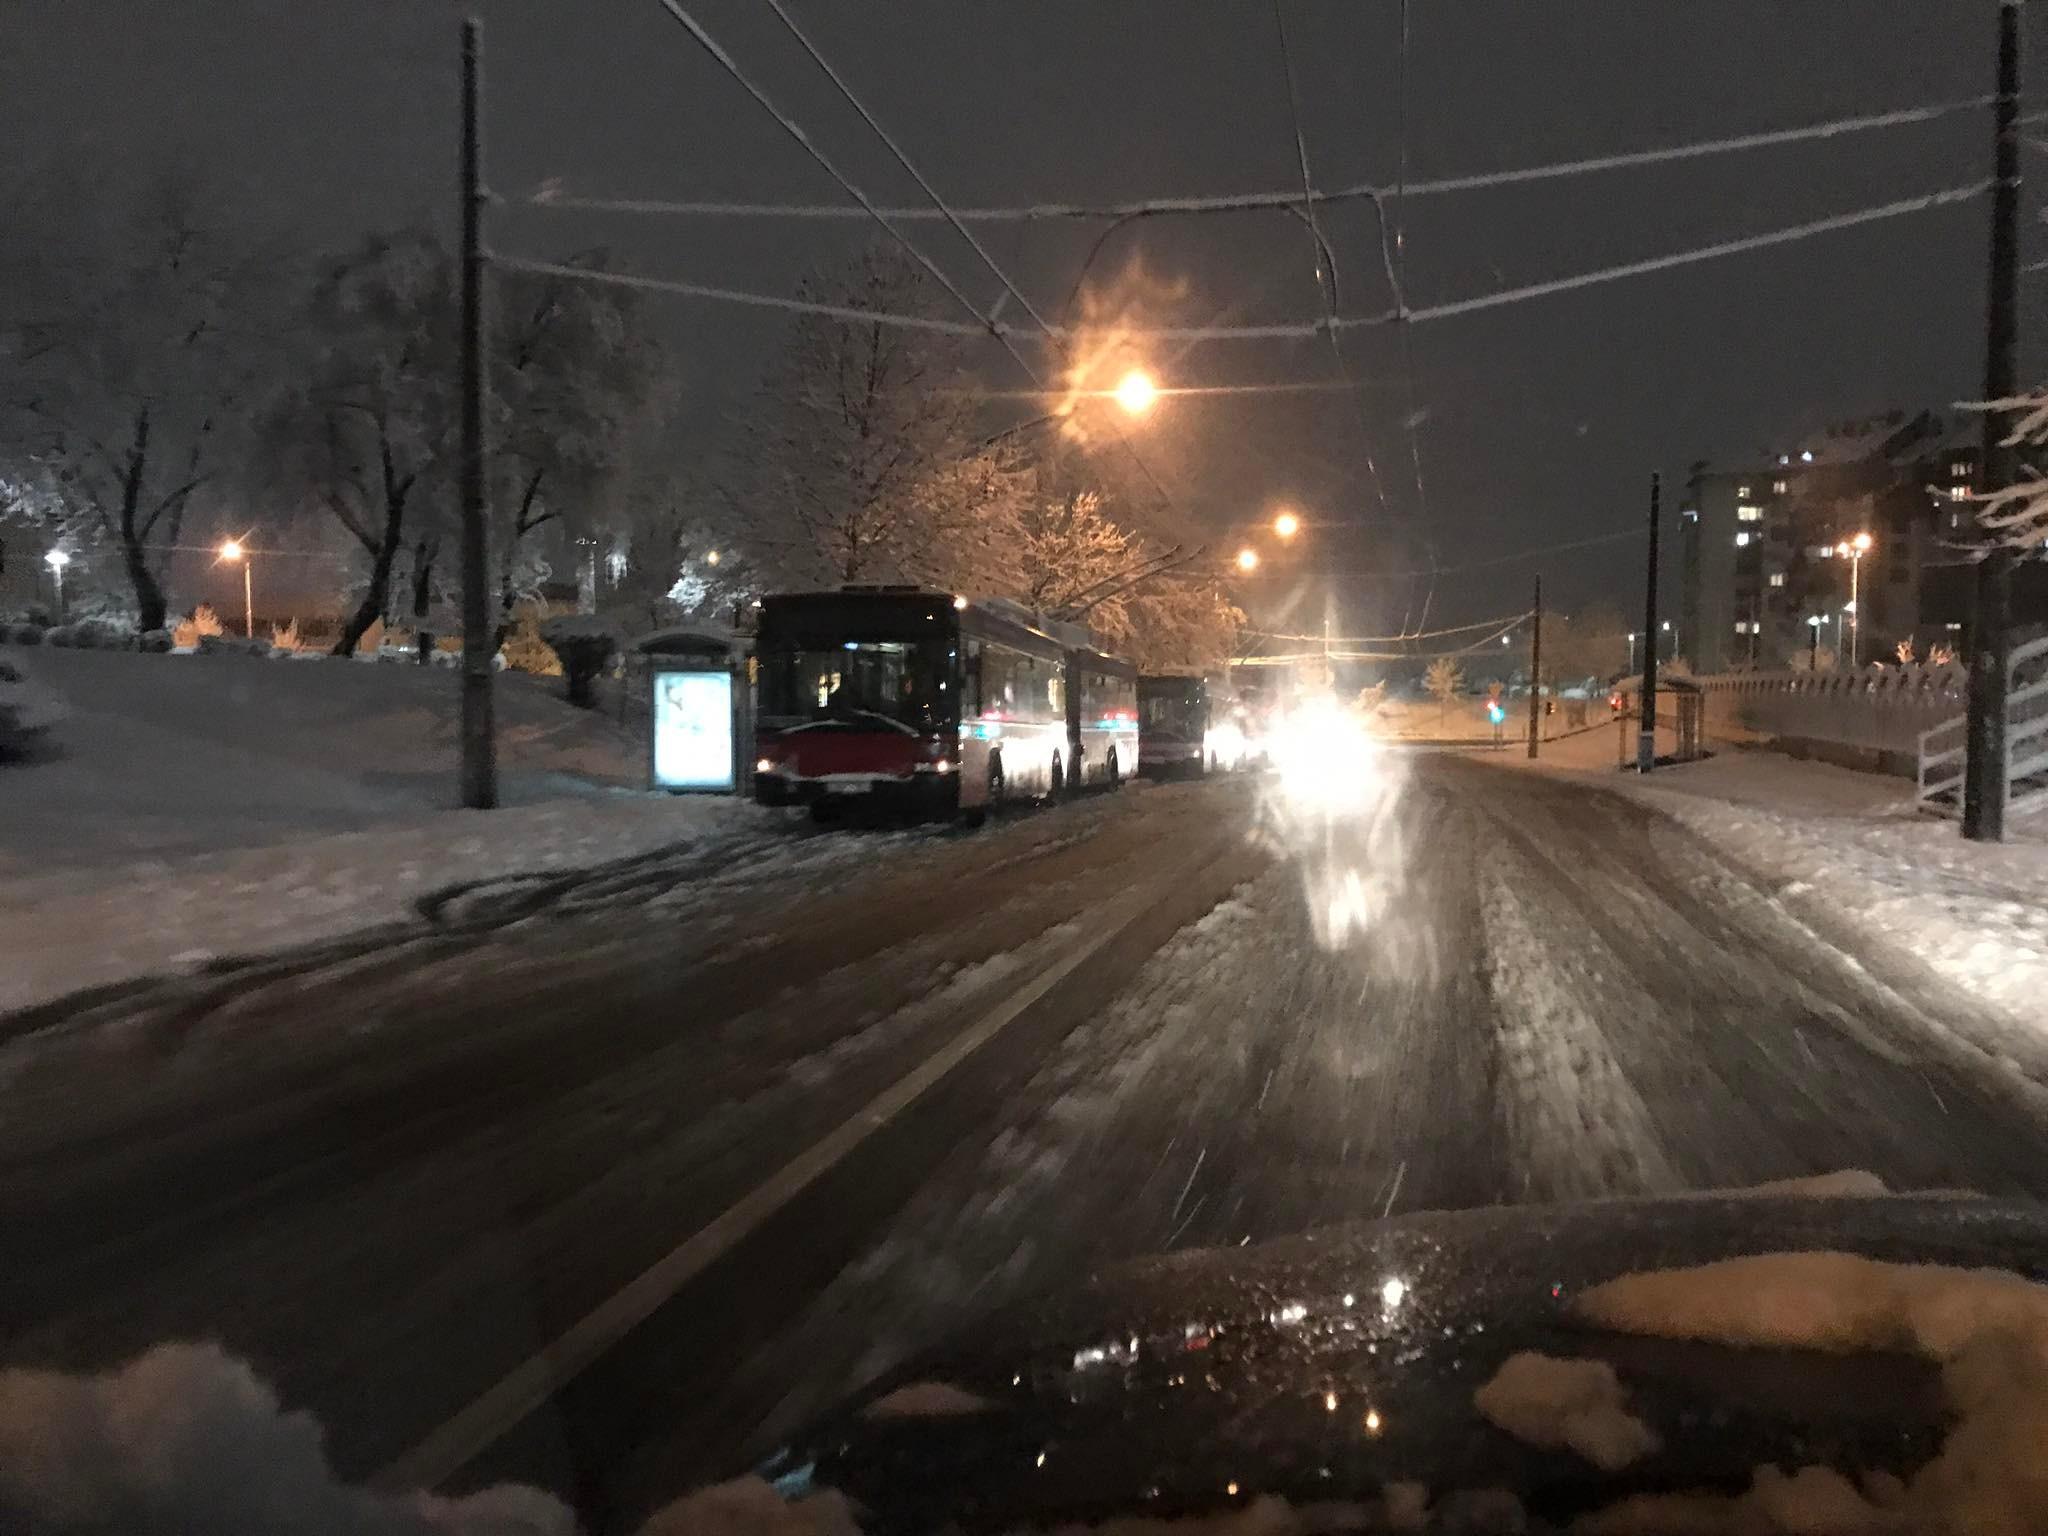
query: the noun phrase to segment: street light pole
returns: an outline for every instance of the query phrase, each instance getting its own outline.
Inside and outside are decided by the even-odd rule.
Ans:
[[[1658,603],[1657,596],[1659,517],[1661,482],[1658,474],[1653,472],[1650,485],[1648,554],[1646,573],[1644,655],[1642,668],[1637,761],[1638,772],[1646,774],[1653,769],[1655,756],[1655,695],[1657,672]]]
[[[70,559],[69,553],[60,548],[51,548],[44,558],[52,573],[56,620],[61,626],[65,621],[63,582],[63,572]]]
[[[1851,660],[1849,671],[1853,674],[1860,668],[1860,563],[1863,553],[1859,547],[1851,550],[1852,570],[1852,588],[1850,606],[1850,638]]]
[[[480,109],[480,21],[470,17],[462,27],[461,150],[460,479],[463,642],[460,697],[461,791],[465,807],[486,809],[497,805],[492,662],[494,649],[488,600],[487,498],[485,463],[484,253],[481,227],[486,196],[481,179]]]
[[[1527,755],[1532,761],[1539,757],[1541,705],[1542,626],[1543,616],[1540,574],[1534,580],[1533,613],[1531,637],[1530,686]]]
[[[253,587],[252,578],[253,560],[245,556],[242,562],[244,578],[245,600],[245,638],[253,639]]]
[[[1978,566],[1972,626],[1962,818],[1962,836],[1973,841],[2003,841],[2008,757],[2007,715],[2010,662],[2010,573],[2012,552],[1994,538]],[[1993,403],[2013,396],[2016,378],[2019,160],[2020,0],[2002,0],[1998,12],[1997,90],[1994,103],[1994,155],[1983,399]],[[1995,412],[1986,411],[1983,424],[1981,493],[1990,494],[2011,486],[2015,454],[2005,444],[2006,429]]]

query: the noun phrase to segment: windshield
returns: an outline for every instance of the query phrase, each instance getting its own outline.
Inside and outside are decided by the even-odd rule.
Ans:
[[[793,648],[770,650],[760,658],[759,709],[765,719],[796,717],[849,719],[878,715],[926,734],[939,731],[952,721],[957,704],[951,684],[950,644],[936,641],[849,641],[824,649]]]

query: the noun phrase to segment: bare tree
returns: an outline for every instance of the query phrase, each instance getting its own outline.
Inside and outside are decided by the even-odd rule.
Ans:
[[[11,354],[5,411],[8,435],[56,476],[66,499],[117,551],[143,630],[162,628],[167,613],[166,572],[194,498],[232,462],[233,443],[270,354],[250,311],[261,307],[266,265],[201,222],[184,187],[175,184],[109,238],[108,247],[57,259],[19,259],[9,262],[15,314],[4,350]]]
[[[1594,677],[1603,683],[1626,668],[1629,648],[1623,621],[1616,609],[1594,604],[1573,615],[1546,615],[1544,623],[1545,684],[1565,687]]]
[[[1009,445],[985,443],[978,429],[977,399],[962,375],[957,344],[946,336],[881,323],[805,315],[795,324],[752,409],[739,423],[726,452],[725,495],[747,520],[760,555],[786,579],[815,582],[912,580],[982,591],[1007,590],[1014,571],[1014,521],[1026,489],[1025,468]],[[892,251],[873,247],[839,270],[805,279],[799,295],[853,308],[913,315],[938,313],[942,306],[928,279]]]

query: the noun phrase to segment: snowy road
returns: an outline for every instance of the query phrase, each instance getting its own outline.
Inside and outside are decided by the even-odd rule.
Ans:
[[[1452,758],[1414,758],[1399,791],[1369,814],[1283,815],[1245,782],[1155,788],[1020,819],[982,836],[878,839],[872,862],[825,855],[781,882],[633,879],[515,924],[271,968],[238,989],[165,992],[0,1044],[0,1226],[17,1261],[0,1268],[7,1361],[102,1366],[163,1337],[218,1336],[321,1417],[346,1473],[409,1465],[452,1423],[486,1447],[449,1477],[458,1486],[507,1476],[551,1483],[603,1523],[624,1523],[690,1482],[719,1473],[828,1398],[1000,1300],[1134,1254],[1259,1239],[1395,1210],[1687,1190],[1861,1166],[1900,1186],[2048,1194],[2048,1091],[1982,1048],[2000,1029],[1914,962],[1794,916],[1769,888],[1650,807],[1593,789]]]

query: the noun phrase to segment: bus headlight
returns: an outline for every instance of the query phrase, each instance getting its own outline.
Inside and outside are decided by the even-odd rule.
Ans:
[[[757,759],[754,769],[755,773],[760,775],[771,774],[776,770],[776,765],[773,760],[766,758]]]

